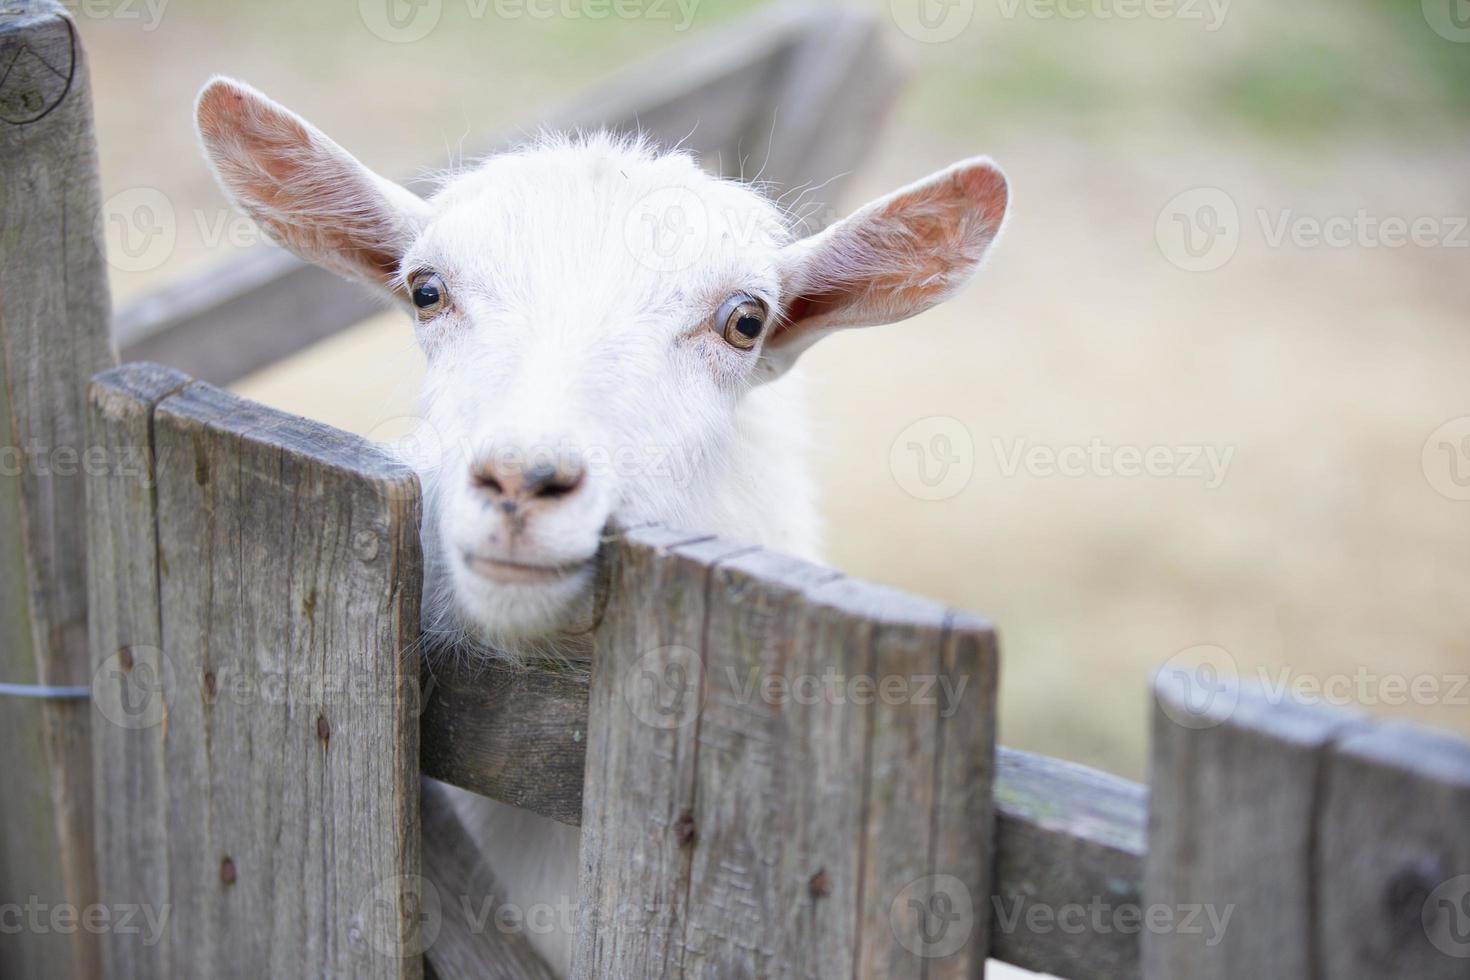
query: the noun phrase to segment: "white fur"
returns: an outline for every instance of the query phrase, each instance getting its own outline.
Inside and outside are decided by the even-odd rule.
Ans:
[[[799,379],[789,369],[797,354],[830,329],[899,320],[949,296],[970,277],[999,231],[1008,198],[1004,178],[987,160],[968,160],[878,201],[814,237],[792,242],[784,212],[751,186],[706,175],[687,154],[657,152],[641,141],[609,137],[547,138],[450,177],[427,202],[374,175],[303,120],[241,83],[217,78],[201,94],[197,116],[206,153],[227,191],[279,241],[308,259],[406,295],[420,270],[437,272],[450,296],[447,309],[414,325],[428,365],[411,460],[425,492],[425,630],[430,649],[517,662],[542,655],[576,660],[586,655],[595,559],[609,531],[650,522],[734,537],[813,559],[819,542]],[[577,884],[577,830],[462,792],[455,798],[513,905],[528,919],[528,939],[559,974],[568,970]],[[567,494],[508,509],[472,477],[478,467],[498,474],[539,461],[574,464],[586,477]],[[773,313],[756,347],[744,351],[725,341],[714,313],[733,294],[752,295]],[[544,581],[513,583],[476,571],[475,556],[551,570]]]

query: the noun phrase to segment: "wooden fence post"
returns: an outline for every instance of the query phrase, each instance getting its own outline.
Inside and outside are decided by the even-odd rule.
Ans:
[[[73,23],[54,0],[13,0],[0,6],[0,342],[0,666],[0,684],[63,688],[82,688],[89,682],[83,502],[85,387],[92,374],[115,363],[109,333],[110,306],[100,228],[100,207],[88,70]],[[65,903],[78,915],[94,898],[89,707],[84,697],[28,699],[7,695],[0,710],[0,784],[7,794],[0,829],[0,902],[36,907],[44,924]],[[61,931],[47,925],[0,942],[0,974],[9,977],[91,976],[97,972],[96,935],[83,928]]]
[[[1141,920],[1144,980],[1236,980],[1296,980],[1312,976],[1315,875],[1315,825],[1322,777],[1333,740],[1360,723],[1352,717],[1287,701],[1272,703],[1262,692],[1219,675],[1166,671],[1155,682],[1149,837]]]
[[[1416,980],[1463,980],[1470,975],[1470,746],[1463,740],[1398,724],[1390,724],[1344,737],[1336,747],[1327,769],[1317,834],[1319,853],[1317,945],[1324,980],[1369,980],[1412,977]]]
[[[121,460],[141,453],[153,468],[144,481],[115,475],[94,480],[92,591],[99,611],[95,639],[99,810],[122,822],[103,838],[117,845],[98,850],[109,901],[134,903],[153,914],[157,935],[110,938],[106,951],[109,975],[159,977],[354,976],[416,979],[427,942],[418,811],[418,694],[419,502],[417,478],[364,441],[245,401],[151,366],[135,364],[100,377],[93,391],[93,443]]]
[[[573,971],[576,977],[793,976],[973,977],[988,954],[993,825],[995,649],[987,624],[775,554],[649,529],[631,532],[613,549],[609,605],[598,631],[590,698],[581,862],[582,919]]]

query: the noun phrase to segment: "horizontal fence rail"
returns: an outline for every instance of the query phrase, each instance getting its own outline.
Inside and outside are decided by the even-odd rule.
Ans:
[[[1101,899],[1119,905],[1140,903],[1147,819],[1147,794],[1143,786],[1076,765],[1000,746],[994,783],[995,855],[993,898],[987,905],[992,939],[991,956],[1018,966],[1076,980],[1139,978],[1139,938],[1136,932],[1084,935],[1030,932],[1024,927],[1030,907],[1095,906]],[[421,733],[424,775],[569,824],[581,823],[589,691],[587,679],[562,672],[442,665],[426,668]]]

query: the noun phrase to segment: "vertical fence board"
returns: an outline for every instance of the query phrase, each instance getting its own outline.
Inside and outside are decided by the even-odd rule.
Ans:
[[[582,850],[584,910],[574,976],[606,976],[980,976],[987,950],[992,831],[994,652],[988,627],[894,592],[835,578],[831,571],[713,540],[682,545],[669,531],[632,532],[616,549],[609,605],[598,632],[590,701]]]
[[[1343,738],[1329,762],[1318,836],[1320,858],[1318,942],[1323,961],[1322,980],[1375,980],[1379,978],[1413,978],[1417,980],[1463,980],[1470,975],[1470,746],[1461,740],[1399,725],[1389,725]]]
[[[834,761],[817,755],[842,736],[822,737],[842,717],[818,704],[797,704],[793,696],[765,685],[806,673],[802,637],[806,590],[836,577],[834,573],[760,551],[717,565],[712,579],[702,662],[703,710],[696,720],[698,768],[691,810],[695,831],[682,973],[690,977],[766,976],[778,963],[789,976],[811,976],[817,950],[832,975],[849,973],[853,921],[842,913],[857,885],[853,849],[830,844],[855,840],[860,793],[841,798],[842,781],[823,778]],[[812,896],[808,881],[822,872],[836,900]],[[860,748],[860,731],[847,738],[849,748]]]
[[[109,333],[110,304],[99,227],[100,204],[88,71],[82,48],[62,5],[51,0],[15,0],[0,8],[0,282],[0,450],[17,472],[0,477],[0,683],[75,686],[88,683],[82,465],[86,383],[94,373],[115,364]],[[7,793],[4,822],[0,822],[0,903],[46,906],[43,915],[65,902],[80,910],[94,901],[89,710],[85,700],[6,700],[0,713],[0,783]],[[0,942],[0,973],[7,977],[89,976],[98,970],[95,934],[81,928],[69,932],[29,930]]]
[[[1143,935],[1143,976],[1148,980],[1189,977],[1193,980],[1297,980],[1314,975],[1317,959],[1312,940],[1315,903],[1315,835],[1322,777],[1334,740],[1362,723],[1349,716],[1285,701],[1273,704],[1256,688],[1231,684],[1208,693],[1194,677],[1161,673],[1155,685],[1149,840],[1145,863],[1144,910]]]
[[[588,742],[584,788],[579,896],[582,907],[572,973],[579,978],[664,976],[681,955],[688,842],[680,839],[694,771],[693,740],[682,736],[695,720],[701,689],[698,652],[702,639],[705,568],[695,561],[669,555],[666,549],[698,538],[657,529],[632,530],[611,551],[608,587],[611,597],[599,628],[589,700]]]
[[[416,656],[420,579],[418,486],[414,476],[363,441],[196,384],[161,402],[154,415],[162,653],[168,695],[163,737],[168,784],[168,963],[175,976],[337,975],[417,978],[421,967]]]
[[[89,558],[89,630],[93,661],[93,735],[95,826],[99,899],[106,907],[143,906],[139,922],[162,922],[167,894],[168,854],[166,830],[167,782],[164,767],[162,666],[159,610],[152,414],[157,403],[187,385],[188,377],[166,368],[134,364],[99,375],[90,388],[88,430],[87,546]],[[106,931],[100,938],[103,972],[107,977],[149,979],[166,976],[165,946],[151,927],[141,932]]]

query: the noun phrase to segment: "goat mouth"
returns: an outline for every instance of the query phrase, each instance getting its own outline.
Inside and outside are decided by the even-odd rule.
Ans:
[[[466,552],[463,557],[466,567],[480,577],[489,581],[506,584],[553,584],[564,580],[591,566],[592,559],[572,563],[554,564],[537,564],[498,559]]]

